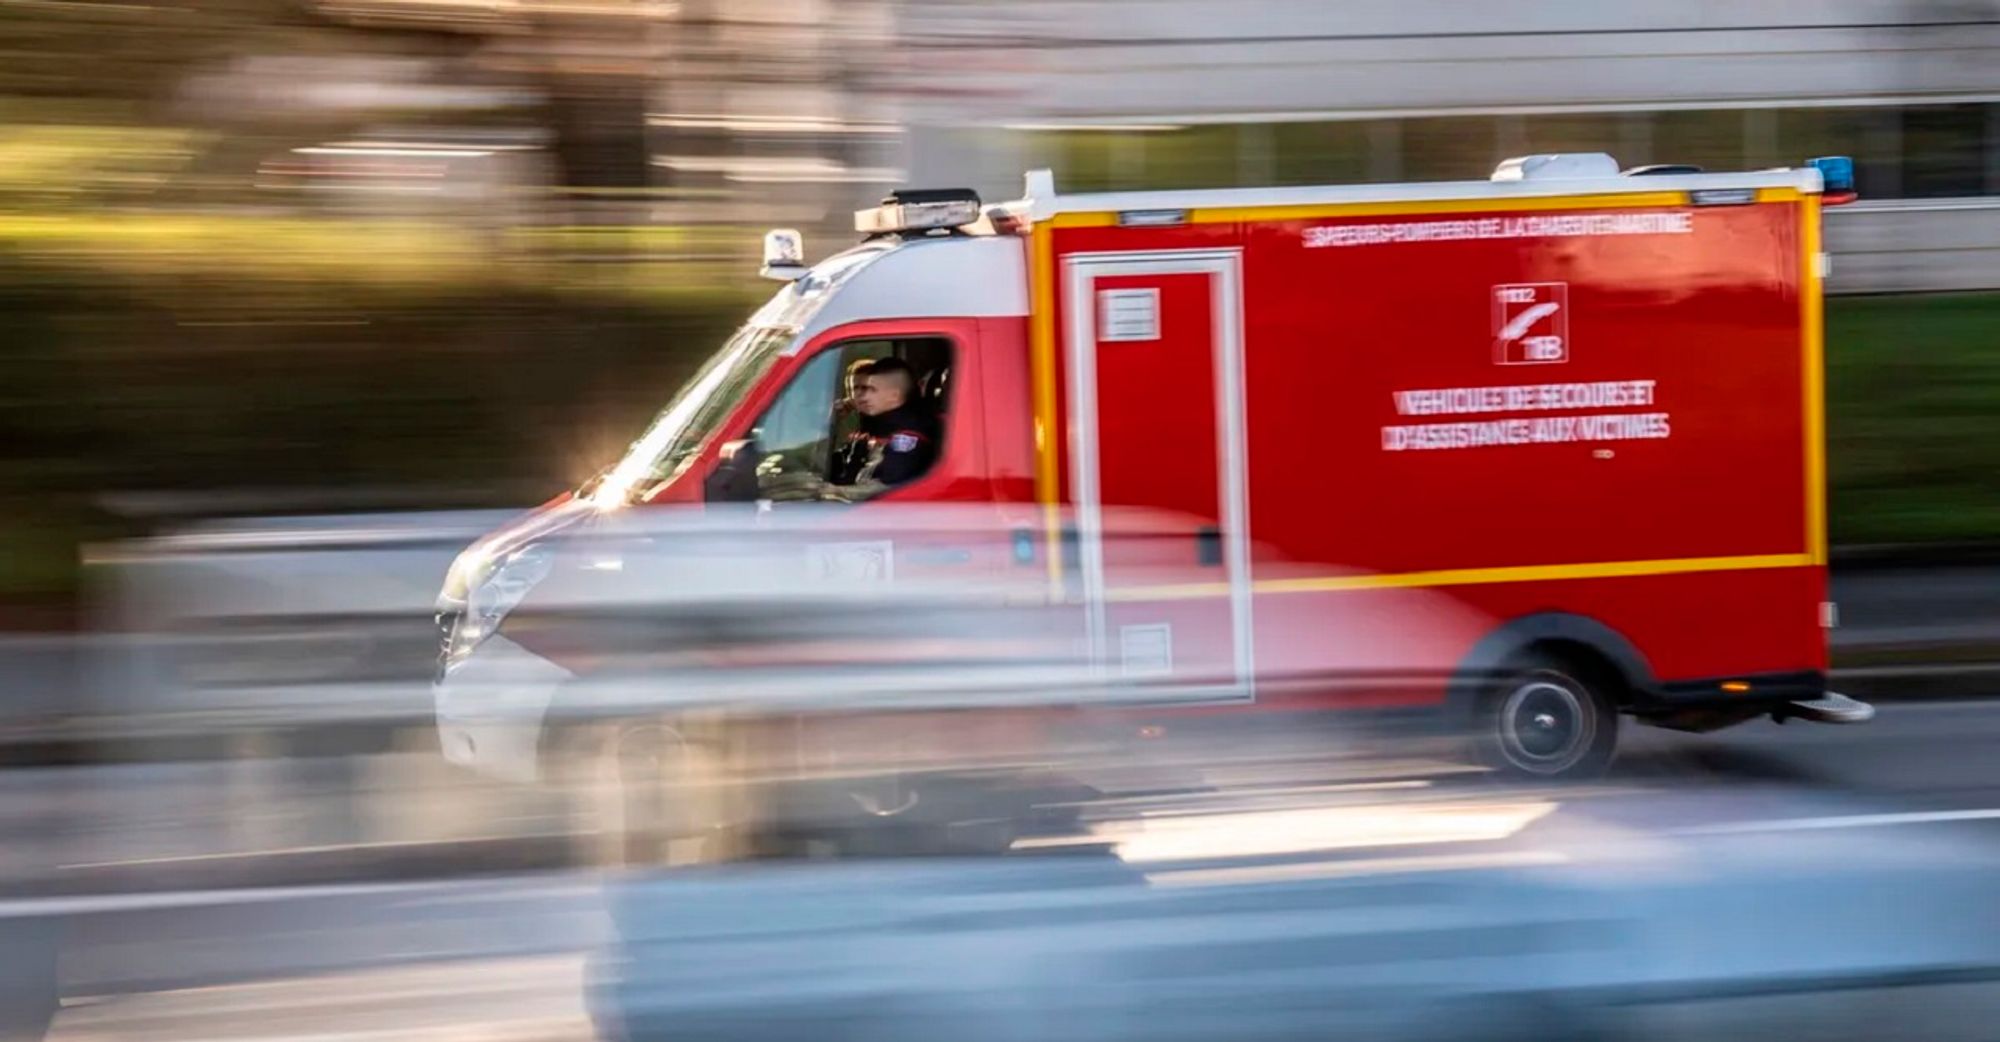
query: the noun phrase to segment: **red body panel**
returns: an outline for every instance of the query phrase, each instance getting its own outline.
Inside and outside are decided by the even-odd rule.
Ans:
[[[1810,561],[1807,395],[1799,205],[1771,203],[1730,207],[1592,211],[1593,217],[1638,218],[1656,234],[1592,233],[1610,223],[1571,222],[1578,234],[1486,235],[1470,225],[1435,239],[1366,229],[1463,218],[1488,228],[1522,228],[1537,212],[1336,217],[1159,228],[1073,227],[1054,232],[1056,261],[1082,254],[1224,248],[1241,250],[1250,535],[1255,550],[1257,675],[1293,676],[1351,660],[1323,648],[1336,633],[1368,642],[1369,606],[1397,590],[1312,587],[1311,576],[1390,575],[1447,596],[1492,625],[1543,611],[1588,616],[1628,638],[1661,681],[1825,669],[1818,607],[1825,594],[1823,568]],[[1181,392],[1202,393],[1199,382],[1133,399],[1134,421],[1175,430]],[[1478,632],[1460,624],[1441,628],[1424,659],[1469,652]],[[1379,702],[1366,694],[1283,693],[1276,687],[1259,702]],[[1183,449],[1156,465],[1182,477],[1209,464]],[[1570,566],[1609,575],[1542,578],[1538,570]],[[1472,572],[1465,584],[1411,573]]]
[[[1567,239],[1529,245],[1504,241],[1393,244],[1307,250],[1301,222],[1256,230],[1246,257],[1253,480],[1259,540],[1289,555],[1385,572],[1801,552],[1807,535],[1796,206],[1766,205],[1699,212],[1694,234]],[[1665,416],[1665,437],[1437,450],[1387,449],[1384,433],[1441,424],[1585,415]],[[1396,394],[1412,390],[1653,380],[1650,404],[1399,416]],[[1495,287],[1565,284],[1568,361],[1541,365],[1497,364],[1492,333]],[[1293,446],[1317,446],[1319,481],[1298,473]]]
[[[1159,290],[1162,334],[1159,340],[1101,342],[1096,351],[1097,464],[1102,501],[1112,504],[1143,504],[1181,513],[1201,524],[1219,524],[1219,463],[1216,378],[1207,331],[1213,322],[1208,275],[1183,274],[1152,277],[1112,276],[1096,282],[1105,291],[1140,286]]]

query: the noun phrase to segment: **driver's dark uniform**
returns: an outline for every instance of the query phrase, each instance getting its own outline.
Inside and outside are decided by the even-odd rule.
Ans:
[[[836,443],[827,474],[828,481],[835,485],[853,485],[870,461],[878,417],[856,415],[856,426]]]
[[[874,417],[863,417],[860,426],[837,451],[831,477],[835,485],[850,485],[871,482],[892,486],[908,482],[926,473],[936,460],[939,446],[939,425],[935,416],[923,408],[906,404],[894,410]]]

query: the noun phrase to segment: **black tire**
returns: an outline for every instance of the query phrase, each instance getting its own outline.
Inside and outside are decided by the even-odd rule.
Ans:
[[[1477,761],[1508,777],[1542,780],[1578,780],[1598,777],[1610,766],[1616,752],[1619,715],[1606,677],[1560,658],[1532,653],[1514,659],[1483,693],[1476,707],[1472,737]]]

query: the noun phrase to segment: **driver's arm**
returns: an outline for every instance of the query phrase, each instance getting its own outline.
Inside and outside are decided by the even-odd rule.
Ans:
[[[820,497],[821,501],[851,503],[867,500],[888,490],[891,486],[871,477],[848,484],[827,484],[820,489]]]

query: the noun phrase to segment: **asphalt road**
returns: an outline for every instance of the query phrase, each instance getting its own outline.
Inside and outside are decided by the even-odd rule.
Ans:
[[[1704,736],[1687,736],[1639,728],[1627,729],[1625,751],[1612,776],[1659,786],[1726,784],[1732,780],[1761,781],[1820,794],[1932,807],[2000,806],[2000,765],[1992,757],[2000,742],[2000,700],[1971,699],[1928,703],[1884,703],[1875,721],[1855,726],[1756,723]]]
[[[1782,852],[1809,858],[1817,871],[1895,851],[1904,861],[1874,868],[1890,878],[1946,866],[1977,866],[1995,882],[1990,901],[1965,909],[1976,920],[2000,908],[2000,789],[2000,701],[1886,705],[1876,722],[1856,727],[1757,724],[1706,737],[1631,729],[1624,754],[1608,778],[1584,787],[1507,787],[1402,759],[1372,775],[1352,762],[1324,778],[1235,779],[1218,791],[1156,797],[1093,810],[1094,835],[1009,858],[1010,871],[1068,873],[1097,863],[1132,867],[1164,893],[1176,882],[1246,887],[1254,906],[1259,887],[1442,870],[1474,880],[1554,861],[1633,857],[1652,865],[1728,864],[1727,851],[1757,850],[1745,873]],[[51,1034],[55,1039],[414,1038],[557,1040],[590,1037],[583,1001],[585,954],[638,922],[683,924],[687,907],[728,906],[741,874],[675,880],[655,897],[643,888],[606,891],[597,876],[557,874],[479,880],[0,899],[0,936],[17,939],[8,962],[21,967],[34,959],[35,925],[56,927],[65,1006]],[[843,880],[876,897],[935,884],[895,881],[909,866],[808,866],[791,869],[795,881]],[[1957,944],[1960,924],[1918,908],[1895,927],[1904,948]],[[763,898],[732,924],[793,917],[781,897]],[[936,863],[922,869],[934,879],[959,869]]]

